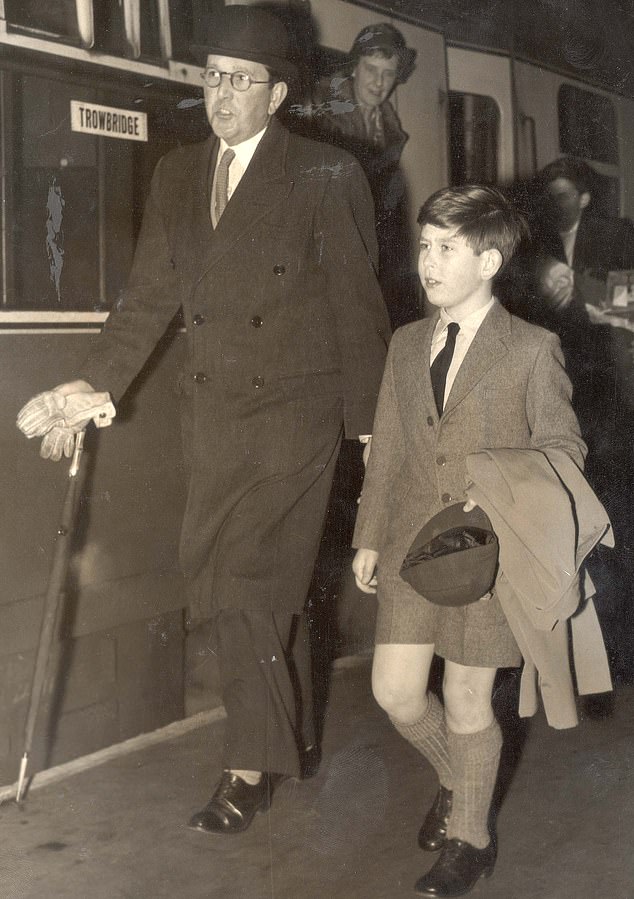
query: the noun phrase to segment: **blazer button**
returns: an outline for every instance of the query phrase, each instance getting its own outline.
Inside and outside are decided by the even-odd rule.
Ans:
[[[202,325],[205,321],[205,317],[201,314],[197,314],[193,316],[193,325],[197,327]]]
[[[259,328],[262,327],[263,323],[263,319],[259,316],[255,316],[250,320],[250,324],[255,328]]]
[[[286,269],[284,265],[278,264],[273,267],[273,273],[279,276],[285,274]]]
[[[259,389],[263,387],[264,385],[264,380],[261,376],[257,376],[252,379],[252,384],[255,389]]]
[[[434,425],[434,419],[432,416],[428,416],[427,419],[427,423],[430,427]]]
[[[443,493],[441,497],[442,502],[446,504],[452,502],[452,496],[448,493]]]
[[[446,457],[443,455],[439,455],[436,459],[436,463],[440,466],[444,466],[446,463]]]
[[[206,382],[207,378],[206,374],[201,372],[198,372],[193,375],[194,382],[201,384]]]

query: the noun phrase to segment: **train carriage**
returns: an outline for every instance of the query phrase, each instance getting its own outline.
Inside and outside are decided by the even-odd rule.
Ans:
[[[0,402],[0,439],[3,445],[0,622],[0,773],[6,784],[15,777],[41,610],[66,477],[65,467],[45,464],[14,427],[16,412],[31,395],[71,377],[125,285],[153,166],[168,149],[206,136],[200,74],[189,53],[203,0],[65,0],[43,5],[35,0],[0,0],[0,357],[5,385]],[[587,0],[572,11],[546,0],[449,0],[441,4],[421,0],[363,3],[315,0],[311,4],[291,1],[280,10],[305,41],[306,59],[341,58],[361,28],[374,21],[393,21],[417,53],[417,66],[408,81],[396,88],[393,101],[409,139],[401,159],[411,206],[411,252],[414,271],[415,210],[432,191],[452,181],[483,180],[503,185],[530,177],[547,162],[564,153],[585,157],[601,175],[606,213],[634,216],[634,88],[631,71],[632,15],[626,2]],[[50,765],[90,752],[183,717],[214,697],[197,695],[197,660],[186,626],[186,599],[177,566],[178,529],[184,500],[179,417],[179,369],[185,346],[182,328],[177,320],[119,410],[115,427],[88,436],[89,462],[48,692],[49,739],[41,741],[39,765]]]

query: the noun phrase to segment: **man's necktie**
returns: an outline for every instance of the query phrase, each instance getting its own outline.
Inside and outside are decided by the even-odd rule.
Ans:
[[[442,415],[444,404],[444,398],[447,374],[453,357],[456,339],[460,326],[454,322],[449,322],[447,329],[447,337],[445,345],[433,361],[430,371],[434,397],[439,416]]]
[[[226,149],[221,158],[217,168],[216,175],[214,205],[215,220],[212,224],[216,227],[225,209],[228,202],[228,180],[229,168],[235,156],[235,152],[230,149]]]

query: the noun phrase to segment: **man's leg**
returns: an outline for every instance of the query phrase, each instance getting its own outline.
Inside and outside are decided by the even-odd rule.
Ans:
[[[501,733],[491,706],[491,697],[496,668],[471,668],[446,661],[443,690],[445,703],[447,727],[447,741],[453,781],[453,800],[446,841],[438,861],[416,884],[417,893],[430,897],[449,897],[463,895],[471,889],[480,877],[490,875],[495,864],[496,850],[488,825],[490,810],[498,769],[502,743]]]
[[[299,776],[300,768],[297,735],[297,698],[290,676],[288,662],[292,648],[290,644],[295,630],[294,615],[227,609],[219,612],[215,620],[215,646],[219,657],[224,707],[227,714],[222,762],[224,771],[220,784],[206,808],[191,819],[190,826],[207,832],[224,833],[246,830],[256,812],[268,809],[275,780],[270,774]]]

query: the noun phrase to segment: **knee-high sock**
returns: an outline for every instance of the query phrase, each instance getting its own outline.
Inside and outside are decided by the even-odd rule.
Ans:
[[[390,717],[390,720],[398,732],[427,759],[437,772],[441,785],[450,790],[452,789],[452,772],[447,741],[447,731],[443,707],[436,695],[431,692],[427,694],[428,700],[428,706],[426,711],[420,719],[412,724],[403,724]]]
[[[457,734],[449,730],[447,735],[449,752],[454,780],[453,785],[453,802],[448,831],[448,839],[457,838],[467,842],[478,848],[486,848],[491,838],[488,826],[489,813],[498,771],[503,736],[496,720],[483,731],[471,734]]]

